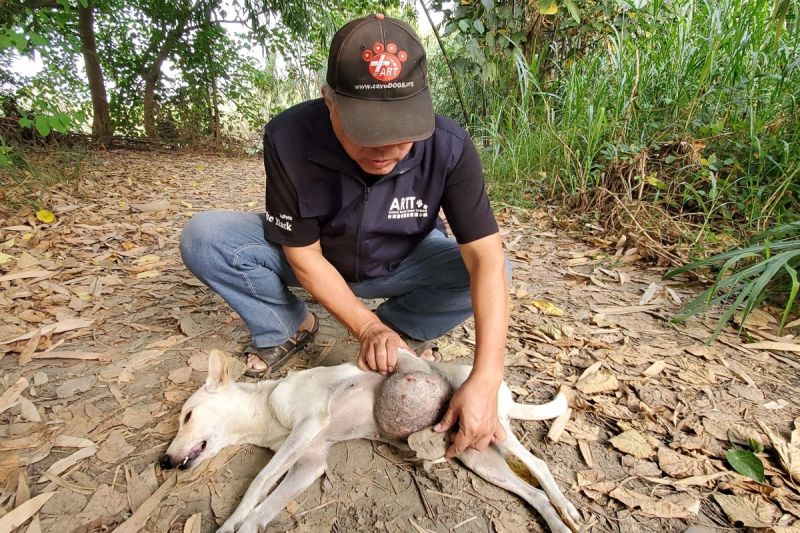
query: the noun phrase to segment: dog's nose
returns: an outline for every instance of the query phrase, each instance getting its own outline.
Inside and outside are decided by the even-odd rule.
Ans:
[[[171,459],[169,455],[166,454],[162,456],[161,457],[159,462],[162,469],[167,470],[172,469],[173,465]]]

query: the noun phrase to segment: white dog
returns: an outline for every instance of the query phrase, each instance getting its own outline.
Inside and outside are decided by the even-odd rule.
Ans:
[[[209,370],[206,383],[187,400],[182,409],[178,433],[161,459],[162,467],[188,469],[201,461],[212,457],[227,446],[247,443],[272,449],[275,455],[254,479],[238,507],[218,531],[225,532],[255,532],[266,527],[289,502],[301,493],[325,472],[328,448],[334,443],[359,438],[402,444],[380,436],[373,413],[374,405],[385,377],[376,372],[364,372],[351,363],[328,367],[319,367],[291,373],[286,378],[255,383],[234,383],[229,379],[224,354],[213,349],[209,358]],[[509,420],[542,420],[556,417],[568,409],[566,397],[559,393],[553,401],[543,405],[525,405],[514,402],[510,391],[504,382],[500,389],[498,399],[498,416],[507,436],[506,441],[491,446],[483,452],[468,448],[456,458],[486,480],[520,496],[541,514],[554,533],[579,532],[580,514],[562,493],[545,463],[530,453],[513,435]],[[424,369],[444,377],[455,390],[465,381],[470,371],[470,366],[422,361],[407,352],[399,351],[397,368],[401,372]],[[520,479],[507,465],[505,457],[512,455],[519,459],[539,482],[541,490]]]

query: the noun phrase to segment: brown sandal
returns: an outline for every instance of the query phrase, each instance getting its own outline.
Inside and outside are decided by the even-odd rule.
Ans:
[[[260,358],[267,366],[267,368],[260,370],[249,369],[244,372],[245,376],[255,378],[259,378],[276,371],[283,367],[296,354],[314,340],[319,328],[319,319],[315,313],[311,312],[314,320],[314,324],[311,330],[299,330],[285,342],[278,346],[258,348],[250,345],[242,351],[241,355],[245,360],[245,364],[249,354],[254,354]]]

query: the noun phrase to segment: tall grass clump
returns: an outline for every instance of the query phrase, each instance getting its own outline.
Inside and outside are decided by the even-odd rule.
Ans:
[[[596,32],[596,40],[560,62],[542,67],[536,56],[527,60],[515,53],[504,64],[505,75],[493,81],[466,80],[475,135],[485,141],[484,162],[494,198],[518,205],[530,205],[537,201],[584,201],[584,206],[602,209],[619,202],[644,202],[687,224],[693,231],[675,238],[696,240],[726,227],[752,232],[798,219],[797,197],[800,193],[800,157],[798,96],[800,92],[800,9],[797,4],[779,0],[777,9],[772,0],[733,0],[705,1],[652,1],[640,9],[621,11],[614,24],[607,23]]]

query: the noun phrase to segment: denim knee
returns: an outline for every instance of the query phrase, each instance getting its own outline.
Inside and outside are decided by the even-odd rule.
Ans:
[[[202,264],[213,246],[216,212],[202,212],[194,215],[186,224],[182,232],[179,248],[181,259],[190,271],[195,272]]]

